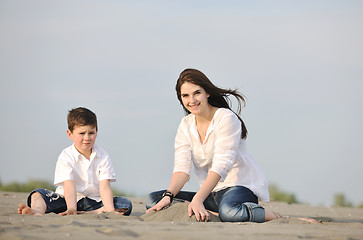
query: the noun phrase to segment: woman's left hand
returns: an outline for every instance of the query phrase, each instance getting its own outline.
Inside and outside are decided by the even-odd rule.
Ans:
[[[196,200],[193,199],[188,208],[188,214],[190,218],[193,214],[194,213],[196,218],[198,222],[201,221],[206,222],[210,220],[210,214],[205,208],[203,204],[203,202]]]

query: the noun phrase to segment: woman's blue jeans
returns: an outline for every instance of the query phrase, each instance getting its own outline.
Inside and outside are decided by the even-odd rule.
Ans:
[[[208,210],[219,213],[219,218],[224,222],[244,222],[248,221],[255,222],[265,222],[265,211],[263,207],[258,204],[258,199],[256,195],[249,189],[245,187],[241,186],[234,186],[215,192],[210,193],[204,202],[204,207]],[[161,190],[149,194],[146,201],[146,208],[148,209],[155,205],[162,199],[163,193],[167,190]],[[175,199],[187,201],[191,202],[196,192],[180,191],[175,197]]]

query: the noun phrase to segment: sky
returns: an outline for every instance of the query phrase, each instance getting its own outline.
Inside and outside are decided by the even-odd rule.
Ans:
[[[247,104],[241,113],[249,132],[247,142],[248,150],[263,170],[270,184],[276,184],[282,190],[293,193],[299,201],[315,205],[331,205],[335,193],[342,193],[355,205],[363,202],[362,182],[363,154],[361,150],[363,131],[363,2],[350,0],[332,1],[328,0],[306,1],[164,1],[69,0],[61,1],[36,0],[0,0],[0,153],[0,179],[2,183],[23,182],[32,179],[53,180],[56,161],[61,151],[73,143],[66,136],[67,127],[66,116],[70,109],[81,106],[89,108],[97,114],[99,129],[96,143],[108,152],[116,169],[117,181],[111,187],[139,196],[168,187],[173,168],[174,142],[176,131],[184,112],[176,97],[175,84],[179,74],[186,68],[196,68],[205,73],[213,83],[222,88],[236,88],[247,97]],[[193,175],[184,189],[194,191],[199,188]]]

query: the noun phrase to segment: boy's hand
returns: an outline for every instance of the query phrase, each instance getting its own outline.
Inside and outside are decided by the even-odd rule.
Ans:
[[[77,210],[71,209],[69,209],[64,212],[58,214],[62,216],[71,215],[77,215]]]

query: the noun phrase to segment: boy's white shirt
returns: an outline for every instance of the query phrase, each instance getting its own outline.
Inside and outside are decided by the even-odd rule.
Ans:
[[[58,186],[55,192],[64,196],[64,191],[63,182],[69,180],[73,180],[76,186],[77,200],[78,201],[82,198],[87,197],[96,201],[101,201],[99,190],[99,181],[108,179],[113,182],[116,181],[115,171],[109,156],[103,149],[95,145],[92,149],[90,160],[86,159],[83,155],[79,153],[73,144],[62,151],[58,158],[55,171],[54,185]]]

